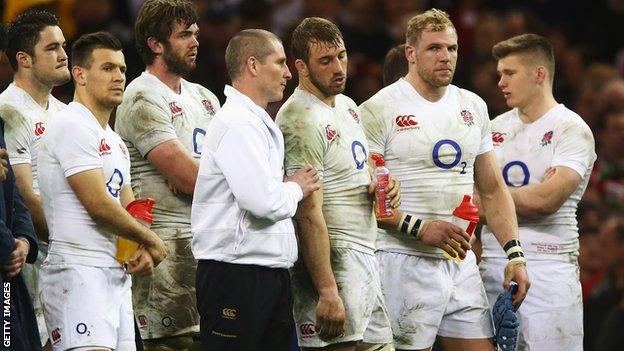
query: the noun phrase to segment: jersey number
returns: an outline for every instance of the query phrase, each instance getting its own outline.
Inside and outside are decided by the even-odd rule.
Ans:
[[[528,168],[526,164],[520,161],[511,161],[505,165],[502,171],[503,177],[505,182],[508,186],[517,187],[528,185],[530,177],[530,173]],[[523,174],[523,179],[521,184],[513,184],[509,179],[509,171],[514,167],[519,167]]]
[[[108,190],[111,195],[116,198],[119,197],[119,192],[123,183],[123,176],[120,170],[117,169],[116,168],[110,178],[106,184]]]

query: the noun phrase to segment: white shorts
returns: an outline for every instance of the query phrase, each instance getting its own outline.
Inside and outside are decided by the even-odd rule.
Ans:
[[[40,338],[42,345],[45,345],[48,339],[48,335],[46,327],[42,308],[38,292],[38,276],[40,268],[47,255],[48,249],[48,244],[40,240],[37,260],[32,264],[25,264],[21,272],[30,296],[33,306],[37,322]]]
[[[474,254],[470,250],[464,262],[459,263],[448,259],[418,256],[382,251],[378,251],[377,255],[381,269],[382,288],[391,320],[396,349],[424,349],[432,346],[437,336],[465,339],[484,339],[493,337],[493,328],[486,295],[478,270]]]
[[[107,268],[62,264],[50,264],[44,263],[40,269],[39,282],[39,291],[41,300],[53,350],[64,350],[81,347],[106,348],[122,351],[131,350],[136,350],[134,332],[131,290],[131,277],[120,268]]]
[[[383,301],[379,279],[379,269],[377,261],[374,255],[347,248],[331,248],[331,263],[341,299],[344,305],[346,313],[345,333],[341,336],[330,340],[321,340],[314,329],[318,299],[318,295],[302,261],[298,261],[290,271],[293,290],[294,306],[293,310],[299,346],[304,347],[324,347],[332,344],[362,340],[368,343],[383,344],[392,342],[392,335],[386,307]]]
[[[572,255],[567,262],[554,260],[534,260],[528,259],[527,269],[531,282],[531,286],[525,299],[518,311],[521,331],[517,350],[546,351],[583,351],[583,311],[581,287],[579,280],[579,269],[578,264]],[[479,265],[490,303],[494,303],[499,293],[503,291],[503,274],[504,268],[508,261],[504,258],[485,258]]]

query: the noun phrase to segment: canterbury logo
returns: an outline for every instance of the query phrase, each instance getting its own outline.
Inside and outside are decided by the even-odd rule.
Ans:
[[[61,339],[61,335],[60,330],[61,329],[57,328],[53,330],[52,331],[50,334],[51,340],[53,344],[54,344],[58,343]]]
[[[182,108],[178,102],[174,101],[169,103],[170,110],[171,112],[174,116],[182,112]]]
[[[316,332],[314,326],[314,324],[308,323],[304,324],[300,324],[299,328],[301,335],[306,336],[310,336],[315,334]]]
[[[107,144],[105,139],[101,139],[99,150],[100,154],[103,154],[108,153],[111,151],[111,147]]]
[[[411,127],[415,126],[419,123],[413,119],[416,117],[413,115],[400,115],[395,118],[396,125],[399,127]]]
[[[327,124],[325,129],[326,133],[326,139],[331,142],[332,141],[336,138],[338,134],[336,130],[332,125],[328,124]]]
[[[45,131],[45,127],[43,122],[36,122],[35,125],[34,133],[36,137],[40,137],[44,132]]]
[[[236,319],[237,310],[235,309],[229,308],[225,308],[223,309],[222,310],[222,316],[223,318],[232,319]]]
[[[492,139],[493,143],[502,143],[504,140],[504,135],[506,135],[506,133],[496,132],[492,132]]]

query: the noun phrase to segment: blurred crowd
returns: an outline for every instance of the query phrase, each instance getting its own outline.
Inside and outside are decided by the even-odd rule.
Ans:
[[[189,79],[204,85],[224,100],[223,85],[228,83],[224,59],[225,46],[234,33],[245,28],[262,28],[272,31],[282,38],[287,48],[290,31],[303,17],[318,16],[327,18],[338,24],[344,35],[349,57],[349,77],[346,94],[360,104],[382,88],[382,62],[389,48],[404,41],[405,26],[408,19],[422,10],[437,7],[450,13],[459,33],[459,59],[454,84],[476,92],[486,101],[492,118],[508,109],[497,85],[496,61],[490,56],[493,43],[521,33],[534,32],[548,37],[554,45],[556,58],[555,97],[584,118],[594,132],[598,157],[591,180],[578,212],[581,250],[579,260],[585,310],[586,350],[624,350],[623,342],[618,336],[619,326],[624,320],[624,152],[619,148],[624,146],[624,37],[621,33],[624,20],[624,0],[602,0],[575,2],[560,0],[391,0],[196,0],[200,15],[200,43],[197,69]],[[138,76],[144,67],[134,47],[133,20],[143,0],[4,0],[0,6],[3,22],[7,23],[26,8],[39,7],[57,13],[69,45],[81,34],[107,29],[121,40],[125,48],[128,82]],[[6,59],[0,65],[0,89],[4,90],[12,79],[12,71]],[[71,101],[73,90],[71,83],[54,89],[53,94],[64,102]],[[297,85],[294,78],[290,83],[289,92]],[[270,106],[273,116],[279,106]]]

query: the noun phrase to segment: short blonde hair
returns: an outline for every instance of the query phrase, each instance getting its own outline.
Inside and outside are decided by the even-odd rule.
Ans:
[[[448,28],[453,28],[456,32],[456,30],[448,14],[444,11],[433,8],[411,18],[408,22],[406,34],[406,42],[410,45],[416,45],[423,31],[433,31],[437,32],[442,31]]]

